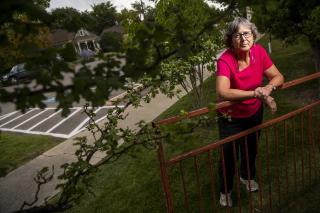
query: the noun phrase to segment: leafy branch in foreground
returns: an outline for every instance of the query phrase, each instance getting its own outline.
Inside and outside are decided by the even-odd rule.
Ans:
[[[51,181],[54,175],[54,166],[52,166],[51,171],[52,172],[50,175],[49,170],[49,168],[47,167],[42,168],[37,174],[35,178],[34,179],[35,183],[37,184],[37,188],[34,199],[32,202],[28,203],[29,202],[24,201],[20,208],[20,210],[22,210],[26,207],[24,206],[29,206],[29,207],[33,205],[39,200],[38,195],[40,191],[42,185],[43,185]]]
[[[214,110],[209,114],[198,119],[188,119],[186,111],[182,111],[180,116],[185,118],[175,124],[164,126],[159,126],[155,123],[148,123],[141,121],[136,124],[135,130],[119,127],[119,121],[126,119],[125,108],[116,107],[116,108],[107,112],[107,121],[102,125],[97,124],[94,119],[95,117],[94,109],[86,105],[84,111],[90,119],[88,129],[92,134],[94,141],[92,142],[86,137],[79,137],[75,139],[75,144],[78,148],[76,152],[76,161],[62,165],[63,172],[58,178],[60,183],[57,186],[60,192],[57,200],[49,204],[46,202],[44,206],[39,206],[24,210],[25,205],[22,205],[21,212],[47,212],[62,211],[72,207],[85,193],[90,193],[94,195],[91,184],[92,179],[102,165],[114,162],[122,156],[126,154],[134,157],[135,150],[140,147],[150,150],[155,150],[159,142],[164,140],[169,143],[172,141],[184,143],[188,139],[192,139],[192,135],[198,128],[206,126],[211,123],[214,115]],[[42,180],[46,180],[38,184],[38,189],[35,197],[37,197],[40,190],[41,185],[51,180],[52,176]],[[48,171],[48,167],[38,173],[37,177],[42,177]],[[100,156],[99,161],[96,163],[96,156]]]

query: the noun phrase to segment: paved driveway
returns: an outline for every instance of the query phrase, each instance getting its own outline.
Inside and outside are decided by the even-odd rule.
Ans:
[[[80,132],[84,130],[88,124],[89,119],[83,111],[83,107],[75,107],[70,109],[70,114],[66,117],[61,116],[61,110],[56,111],[56,108],[49,108],[41,109],[37,108],[29,109],[26,113],[22,114],[20,111],[16,111],[2,115],[0,117],[0,130],[5,131],[17,132],[31,134],[47,135],[64,138],[69,138]],[[105,118],[106,118],[107,111],[111,109],[112,111],[113,106],[104,106],[96,109],[95,111],[96,115],[94,119],[97,123]]]

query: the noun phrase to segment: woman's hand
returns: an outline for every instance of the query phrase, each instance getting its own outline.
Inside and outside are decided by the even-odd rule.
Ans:
[[[254,91],[254,96],[257,98],[264,99],[271,95],[272,90],[273,90],[271,85],[271,87],[268,85],[264,87],[257,87]]]
[[[271,109],[271,113],[274,114],[277,110],[277,105],[274,99],[275,98],[270,97],[272,96],[268,96],[262,99],[265,104]]]

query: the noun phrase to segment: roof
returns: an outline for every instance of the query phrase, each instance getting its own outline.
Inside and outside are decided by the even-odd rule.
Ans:
[[[94,34],[89,32],[89,33],[88,35],[80,36],[76,36],[74,39],[75,42],[84,41],[99,39],[99,38],[98,36]]]
[[[124,34],[124,28],[122,26],[118,25],[115,25],[109,28],[105,29],[104,29],[100,35],[100,38],[104,33],[109,32],[115,32],[120,34]]]
[[[50,36],[52,41],[52,45],[54,46],[58,46],[62,45],[66,43],[73,42],[77,43],[78,42],[83,42],[93,40],[98,40],[99,38],[96,34],[86,31],[85,30],[86,34],[82,36],[80,36],[76,33],[70,32],[66,30],[61,29],[57,29],[52,32]]]
[[[51,37],[53,46],[56,46],[64,44],[68,42],[70,42],[74,39],[75,35],[75,33],[69,32],[65,30],[61,29],[57,29],[51,33]]]

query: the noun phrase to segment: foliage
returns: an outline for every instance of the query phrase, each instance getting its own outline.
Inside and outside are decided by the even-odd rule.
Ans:
[[[101,37],[99,42],[102,50],[104,51],[102,52],[118,52],[121,50],[122,44],[122,34],[115,32],[104,32]]]
[[[119,15],[116,10],[114,6],[109,0],[104,3],[96,4],[92,5],[92,11],[87,11],[81,12],[74,8],[69,7],[57,8],[51,11],[51,17],[52,21],[51,26],[52,29],[63,29],[67,30],[71,32],[77,32],[80,28],[84,28],[94,33],[99,34],[106,28],[110,27],[116,24]]]
[[[68,62],[71,62],[76,60],[77,59],[77,55],[75,51],[74,47],[72,43],[67,43],[59,52],[60,56],[61,54],[62,59]]]
[[[208,36],[200,40],[192,55],[184,59],[179,58],[179,57],[168,60],[161,63],[161,73],[163,77],[163,81],[168,81],[173,88],[177,85],[181,85],[184,90],[188,93],[192,91],[192,94],[194,98],[194,105],[196,109],[202,106],[205,101],[204,90],[204,75],[205,71],[209,70],[214,73],[215,69],[215,65],[216,57],[218,52],[222,47],[222,39],[219,32],[217,32],[213,35]]]
[[[48,48],[50,44],[49,35],[49,27],[43,26],[35,20],[31,20],[26,14],[19,14],[15,13],[12,18],[13,18],[12,22],[1,25],[0,30],[0,35],[6,38],[7,41],[0,46],[0,57],[3,62],[0,66],[4,69],[7,69],[19,63],[23,63],[31,56],[32,52],[38,49]],[[28,25],[35,26],[32,31],[25,35],[24,31],[28,30]]]
[[[54,173],[54,166],[52,166],[51,171],[51,173],[48,172],[50,172],[48,167],[45,167],[43,168],[39,171],[34,179],[34,180],[37,185],[37,189],[35,195],[35,197],[33,201],[29,203],[25,201],[23,203],[20,209],[24,209],[25,206],[29,206],[29,207],[35,204],[38,200],[38,193],[40,192],[41,186],[49,182],[53,179]]]
[[[105,1],[107,2],[95,5],[92,6],[92,12],[90,12],[90,15],[93,17],[94,21],[94,27],[93,31],[99,34],[103,31],[103,29],[110,27],[116,24],[117,18],[117,12],[115,8],[116,7],[112,5],[111,1]]]
[[[81,12],[80,16],[81,20],[81,27],[89,31],[90,32],[95,32],[96,28],[95,29],[96,22],[95,18],[91,15],[91,11],[83,11],[85,12]]]
[[[51,26],[52,29],[63,29],[67,30],[71,32],[77,32],[82,26],[83,28],[83,21],[81,17],[81,13],[77,10],[74,8],[69,7],[65,7],[63,8],[57,8],[51,11],[51,17],[52,21]]]
[[[292,43],[296,41],[299,36],[303,35],[307,36],[311,45],[313,52],[316,64],[316,69],[319,70],[320,66],[320,40],[319,36],[320,30],[319,26],[320,24],[320,5],[319,1],[314,0],[310,1],[306,1],[290,0],[278,1],[270,0],[266,2],[261,2],[259,1],[253,2],[253,8],[255,12],[254,18],[258,24],[262,29],[266,29],[278,38],[280,38],[288,43]]]
[[[35,5],[36,5],[43,9],[49,8],[50,4],[50,0],[34,0]]]

